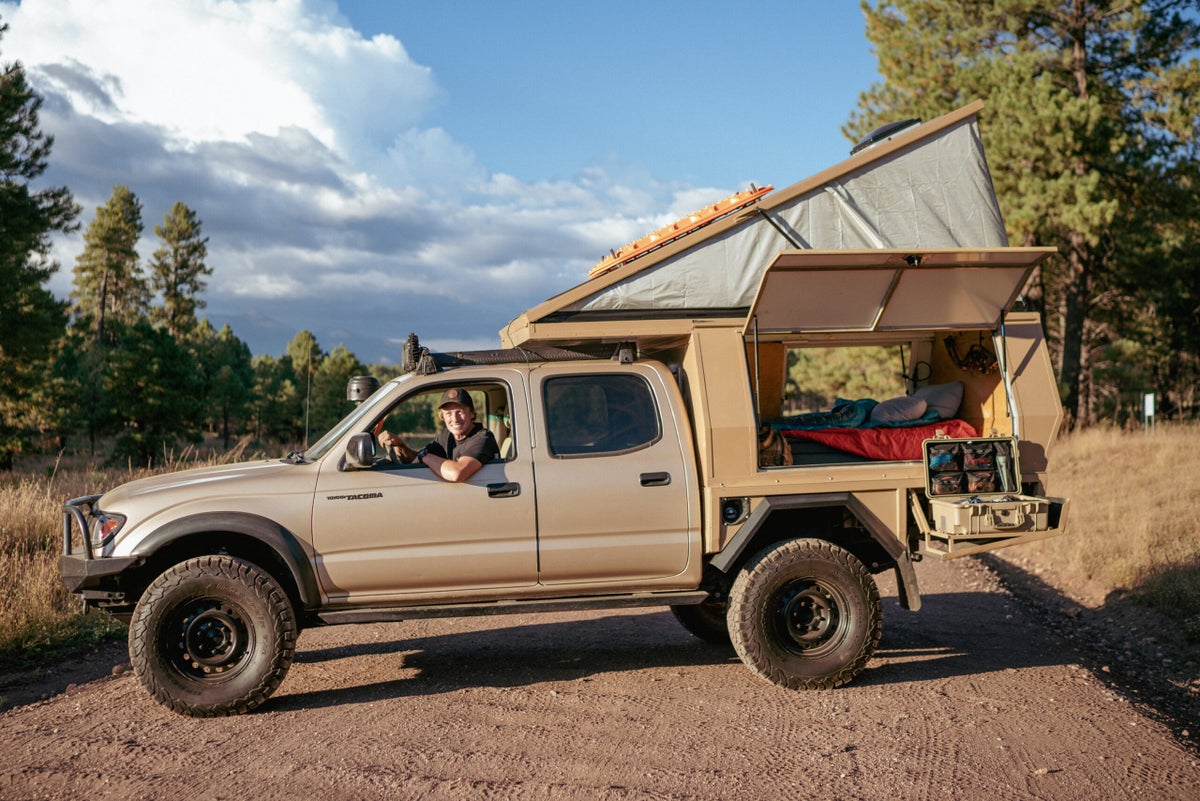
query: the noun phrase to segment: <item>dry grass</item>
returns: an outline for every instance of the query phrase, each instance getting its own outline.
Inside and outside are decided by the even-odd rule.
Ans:
[[[79,614],[79,602],[67,593],[58,577],[58,558],[61,553],[62,504],[65,500],[98,491],[133,476],[71,471],[42,475],[25,475],[0,481],[0,586],[5,587],[5,602],[0,615],[0,665],[24,662],[53,645],[94,641],[119,630],[119,626],[102,616],[83,616]]]
[[[1130,596],[1176,619],[1193,642],[1200,642],[1200,504],[1200,426],[1161,426],[1151,434],[1094,429],[1063,438],[1052,451],[1050,492],[1072,498],[1069,522],[1071,534],[1022,547],[1022,556],[1040,566],[1039,575],[1052,584],[1087,585],[1092,600],[1099,605],[1112,593]],[[5,603],[0,611],[0,665],[34,661],[56,646],[119,636],[122,628],[102,615],[80,616],[78,603],[64,591],[58,576],[58,557],[61,551],[61,506],[64,500],[103,490],[147,473],[136,469],[98,471],[80,465],[66,470],[50,461],[37,472],[0,477],[0,586],[6,589]],[[195,465],[186,453],[164,470]],[[217,459],[205,459],[204,463],[231,461],[242,456],[240,450]]]
[[[1102,603],[1110,594],[1127,595],[1179,621],[1191,642],[1200,642],[1200,478],[1200,425],[1161,425],[1151,432],[1092,429],[1061,438],[1051,453],[1050,493],[1071,498],[1067,535],[1026,546],[1024,556],[1043,568],[1045,577],[1057,575],[1060,581],[1087,588],[1089,605]]]
[[[104,469],[86,467],[90,460],[76,456],[68,467],[60,458],[26,463],[26,473],[0,473],[0,585],[5,591],[4,605],[0,608],[0,667],[35,662],[47,652],[65,646],[82,645],[121,635],[124,628],[106,615],[81,615],[79,599],[67,593],[59,577],[59,557],[62,551],[62,505],[66,500],[103,491],[152,472],[138,468]],[[223,463],[243,458],[244,442],[224,456],[200,459],[190,450],[172,458],[169,464],[153,472],[163,472],[208,464]]]

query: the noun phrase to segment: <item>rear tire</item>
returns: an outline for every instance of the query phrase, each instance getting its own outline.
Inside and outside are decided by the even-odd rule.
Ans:
[[[877,587],[863,564],[845,549],[822,539],[799,539],[776,543],[763,550],[742,569],[731,590],[728,618],[731,640],[740,658],[753,672],[772,683],[792,689],[828,689],[846,684],[863,669],[875,651],[882,633],[882,609]]]
[[[726,619],[728,603],[714,601],[710,599],[699,604],[670,606],[671,612],[685,629],[697,638],[716,645],[730,646],[730,634]]]
[[[247,712],[262,704],[281,683],[292,662],[298,630],[292,606],[284,590],[272,576],[251,563],[228,556],[203,556],[178,564],[155,579],[138,602],[129,629],[130,656],[136,676],[155,699],[175,712],[194,717],[228,716]]]

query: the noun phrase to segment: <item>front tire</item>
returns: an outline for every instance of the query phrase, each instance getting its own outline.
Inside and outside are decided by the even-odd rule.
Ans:
[[[731,639],[740,658],[754,673],[775,684],[792,689],[828,689],[844,685],[860,673],[876,650],[882,631],[882,608],[878,590],[869,572],[855,556],[831,542],[815,539],[796,539],[770,545],[750,561],[740,573],[731,589],[728,622]]]
[[[292,606],[284,590],[272,576],[251,563],[229,556],[202,556],[178,564],[154,580],[138,602],[129,629],[130,656],[136,676],[155,699],[176,712],[194,717],[228,716],[247,712],[262,704],[281,683],[292,662],[298,630]]]

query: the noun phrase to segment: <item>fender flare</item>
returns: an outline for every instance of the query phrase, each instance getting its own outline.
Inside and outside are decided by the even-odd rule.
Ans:
[[[919,589],[911,557],[904,545],[894,537],[888,529],[852,492],[781,496],[767,496],[749,516],[726,546],[709,561],[711,565],[722,572],[728,574],[770,516],[776,511],[837,506],[844,507],[859,520],[874,539],[895,562],[895,571],[901,604],[906,609],[917,612],[921,605]]]
[[[172,543],[195,534],[214,533],[230,533],[244,535],[262,543],[271,549],[287,567],[304,607],[309,608],[320,605],[320,592],[309,557],[294,534],[279,524],[263,516],[242,512],[207,512],[186,516],[166,523],[145,536],[133,550],[132,556],[150,558]]]

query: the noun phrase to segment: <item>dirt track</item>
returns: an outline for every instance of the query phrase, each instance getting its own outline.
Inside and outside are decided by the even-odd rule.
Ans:
[[[407,798],[586,799],[662,798],[699,799],[834,798],[841,799],[1200,799],[1200,758],[1194,748],[1200,721],[1174,720],[1174,731],[1115,686],[1090,653],[1044,626],[1039,610],[1018,601],[977,563],[924,563],[917,568],[926,607],[916,615],[899,609],[890,582],[884,580],[885,624],[879,653],[856,683],[840,690],[794,694],[756,679],[728,652],[691,638],[662,610],[423,621],[305,631],[292,669],[277,695],[259,712],[238,718],[197,721],[178,716],[153,703],[128,672],[72,687],[65,692],[0,714],[0,799],[403,799]],[[101,652],[81,668],[91,677],[107,674],[124,656]]]

